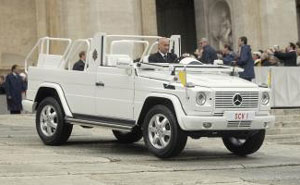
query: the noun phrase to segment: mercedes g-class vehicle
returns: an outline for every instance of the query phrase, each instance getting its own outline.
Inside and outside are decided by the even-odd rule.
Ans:
[[[158,36],[110,35],[103,33],[98,33],[92,38],[75,40],[45,37],[40,39],[25,59],[25,69],[28,75],[28,84],[27,97],[23,102],[24,110],[31,112],[36,112],[36,131],[45,145],[60,145],[65,143],[71,135],[73,125],[80,125],[84,127],[95,127],[100,126],[109,128],[120,143],[131,143],[136,142],[143,138],[148,150],[160,158],[169,158],[177,155],[184,149],[188,137],[195,139],[203,137],[220,137],[228,150],[234,154],[244,156],[254,153],[260,148],[264,141],[266,129],[271,127],[274,123],[274,116],[270,115],[270,89],[239,78],[237,74],[239,70],[234,67],[215,65],[206,65],[193,58],[181,58],[181,37],[176,35],[170,37],[170,52],[175,53],[179,58],[177,63],[149,63],[149,54],[157,52]],[[82,50],[86,51],[87,57],[83,71],[71,70],[78,54]]]

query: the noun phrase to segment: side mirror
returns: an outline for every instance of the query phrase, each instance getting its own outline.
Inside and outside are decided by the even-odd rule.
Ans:
[[[116,67],[122,69],[130,69],[132,67],[133,63],[132,59],[128,56],[124,56],[126,55],[118,57],[117,61],[116,62]]]

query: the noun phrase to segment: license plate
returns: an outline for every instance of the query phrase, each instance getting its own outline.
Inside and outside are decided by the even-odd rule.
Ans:
[[[250,121],[254,120],[255,116],[255,112],[244,111],[241,111],[237,112],[226,112],[224,113],[227,119],[227,121]]]

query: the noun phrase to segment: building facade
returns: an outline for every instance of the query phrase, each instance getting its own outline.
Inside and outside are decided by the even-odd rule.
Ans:
[[[300,5],[299,0],[185,0],[116,0],[112,1],[106,0],[1,0],[0,11],[0,69],[5,70],[9,69],[12,64],[18,64],[22,65],[27,54],[39,38],[44,36],[59,37],[67,37],[73,39],[92,37],[97,32],[105,32],[109,34],[121,34],[154,35],[170,36],[172,34],[181,34],[183,39],[183,52],[192,52],[197,46],[197,40],[206,36],[214,47],[219,48],[225,43],[230,43],[237,49],[237,41],[240,36],[247,36],[253,49],[265,49],[277,44],[284,48],[290,41],[294,42],[298,41],[299,29],[299,17]]]

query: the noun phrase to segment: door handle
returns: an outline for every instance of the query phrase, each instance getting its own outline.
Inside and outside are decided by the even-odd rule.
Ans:
[[[98,86],[104,86],[104,83],[102,82],[96,82],[95,85]]]

